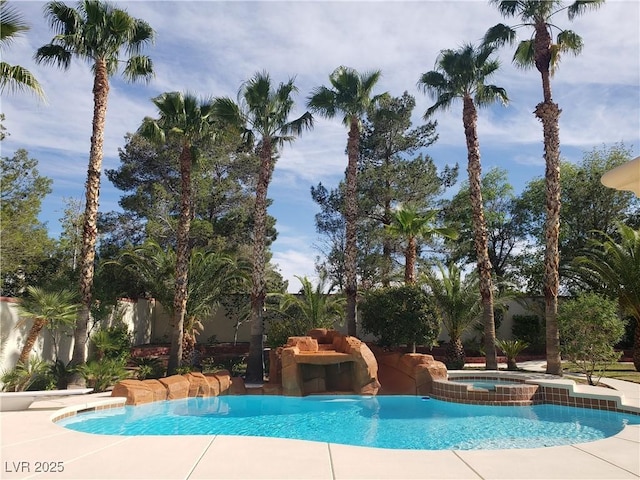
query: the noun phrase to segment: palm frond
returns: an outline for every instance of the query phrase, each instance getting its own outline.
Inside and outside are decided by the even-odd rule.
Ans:
[[[12,6],[8,6],[6,0],[2,0],[0,3],[0,45],[8,45],[20,34],[30,29],[29,25],[25,22],[22,15]]]
[[[504,24],[500,23],[490,28],[485,34],[483,38],[483,45],[488,45],[500,47],[506,44],[511,44],[515,43],[517,36],[515,29]]]
[[[577,55],[582,51],[583,46],[583,42],[581,37],[573,31],[569,30],[564,30],[558,34],[556,43],[559,47],[561,52],[567,52],[572,54]]]
[[[0,62],[0,93],[6,90],[11,92],[20,91],[30,91],[34,93],[39,97],[44,98],[44,92],[41,86],[34,76],[26,69],[20,66],[14,66],[10,65],[5,62]]]
[[[317,113],[326,118],[334,118],[337,113],[336,97],[336,93],[330,89],[324,86],[322,86],[314,89],[308,99],[307,105],[312,111]]]
[[[71,63],[72,56],[72,52],[60,45],[53,44],[51,43],[38,48],[34,57],[36,64],[53,65],[63,69],[68,69]]]
[[[529,69],[535,67],[535,45],[533,39],[524,40],[519,43],[514,54],[513,59],[513,63],[520,68],[525,69]]]
[[[577,0],[568,7],[568,16],[569,20],[573,20],[573,19],[589,10],[595,10],[599,8],[604,4],[604,0]]]
[[[133,56],[128,59],[123,72],[124,78],[132,82],[140,79],[148,83],[154,76],[153,63],[150,57],[146,56]]]

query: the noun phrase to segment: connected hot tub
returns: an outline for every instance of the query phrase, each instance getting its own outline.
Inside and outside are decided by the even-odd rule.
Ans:
[[[514,406],[531,405],[542,402],[544,398],[540,389],[539,385],[526,383],[526,379],[520,377],[504,375],[497,373],[480,372],[476,373],[460,372],[449,372],[448,380],[434,380],[432,396],[437,399],[456,402],[483,405],[497,405]]]

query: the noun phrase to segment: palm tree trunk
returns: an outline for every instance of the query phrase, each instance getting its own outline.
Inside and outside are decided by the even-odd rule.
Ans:
[[[270,139],[264,137],[260,153],[260,168],[256,191],[256,197],[254,209],[253,258],[251,302],[250,339],[249,355],[247,363],[246,381],[250,383],[262,383],[264,379],[264,329],[263,316],[266,294],[266,287],[264,272],[266,262],[265,253],[266,222],[267,210],[267,195],[273,169],[272,148]]]
[[[18,360],[18,363],[27,364],[29,360],[30,354],[42,330],[46,326],[47,320],[43,318],[35,318],[32,326],[28,334],[24,345]]]
[[[534,42],[536,67],[541,74],[544,101],[536,106],[535,116],[542,121],[543,129],[545,157],[546,207],[545,240],[546,238],[544,285],[545,307],[547,374],[562,375],[559,334],[557,320],[557,301],[559,286],[559,251],[558,247],[559,239],[561,196],[560,173],[560,161],[559,116],[561,111],[552,99],[550,80],[551,48],[551,38],[546,26],[542,21],[535,24],[535,35]]]
[[[417,255],[417,244],[415,236],[410,236],[408,239],[407,246],[405,254],[405,267],[404,280],[406,285],[415,284],[416,280],[415,275],[415,266]]]
[[[463,344],[459,336],[451,338],[446,349],[445,358],[445,364],[448,369],[455,370],[459,370],[463,369],[465,362],[465,352]]]
[[[640,372],[640,319],[637,315],[635,319],[636,321],[636,325],[634,331],[633,349],[632,360],[636,371]]]
[[[181,363],[183,351],[184,323],[188,294],[188,278],[190,247],[189,237],[190,233],[191,211],[191,148],[190,144],[184,144],[180,156],[181,194],[181,202],[180,213],[177,231],[176,264],[176,270],[175,289],[173,306],[174,312],[172,328],[170,353],[167,370],[168,375],[174,374]]]
[[[546,24],[545,22],[537,22],[535,26],[534,51],[535,49],[534,57],[536,68],[541,73],[543,92],[543,99],[545,103],[552,103],[552,97],[550,80],[551,48],[552,40]]]
[[[546,190],[546,212],[545,235],[546,242],[545,255],[544,289],[545,303],[546,345],[547,368],[546,373],[556,375],[562,375],[559,334],[557,320],[557,313],[559,282],[559,239],[561,199],[558,119],[561,111],[555,103],[540,103],[536,108],[536,116],[542,121],[544,134],[545,156],[546,168],[545,172]]]
[[[497,370],[498,366],[497,361],[493,293],[491,273],[492,266],[488,255],[487,229],[485,220],[481,187],[481,166],[479,144],[477,136],[477,112],[472,98],[468,95],[463,98],[463,121],[468,152],[468,168],[470,199],[473,216],[474,245],[476,253],[478,270],[480,279],[480,292],[483,308],[484,344],[487,370]]]
[[[392,251],[391,236],[387,233],[386,228],[383,231],[383,250],[381,283],[384,288],[389,287],[391,279],[392,261],[391,257]],[[383,226],[386,227],[391,224],[391,202],[388,197],[385,200],[383,222]],[[390,188],[388,180],[386,183],[387,192]]]
[[[95,251],[97,239],[97,221],[99,202],[100,180],[103,157],[104,133],[109,88],[109,84],[106,61],[96,61],[93,90],[94,104],[90,153],[85,195],[86,199],[80,265],[80,275],[79,284],[81,303],[74,333],[74,344],[71,365],[78,365],[86,362],[86,348],[91,305],[94,273]]]
[[[356,233],[357,211],[357,163],[359,148],[359,132],[358,119],[354,116],[351,120],[347,146],[348,162],[346,177],[345,213],[346,221],[345,266],[346,316],[348,335],[357,336],[356,310],[357,296],[357,237]]]

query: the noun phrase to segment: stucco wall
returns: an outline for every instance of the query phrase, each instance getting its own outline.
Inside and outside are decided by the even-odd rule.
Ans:
[[[123,321],[132,333],[134,344],[163,343],[170,341],[171,318],[159,303],[153,300],[136,300],[121,299],[116,313],[102,323],[103,326],[108,326],[119,320]],[[15,299],[0,297],[0,371],[6,371],[14,367],[31,324],[30,319],[20,324]],[[198,338],[200,342],[207,343],[214,339],[218,342],[234,342],[235,319],[226,317],[224,308],[220,308],[215,314],[203,322],[204,330]],[[513,315],[530,313],[517,302],[511,301],[496,337],[510,340]],[[31,353],[47,360],[55,360],[56,354],[51,333],[45,329]],[[70,360],[72,352],[72,329],[58,333],[59,344],[57,357],[65,363]],[[244,322],[238,329],[237,342],[248,342],[250,337],[250,323]],[[443,328],[439,339],[445,342],[448,338]],[[374,339],[364,334],[360,336],[364,341]],[[475,332],[469,332],[462,338],[467,339],[473,336]],[[347,327],[343,326],[336,329],[344,332]]]

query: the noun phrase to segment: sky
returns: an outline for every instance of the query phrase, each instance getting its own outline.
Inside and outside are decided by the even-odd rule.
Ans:
[[[107,114],[103,169],[119,168],[118,149],[123,147],[125,134],[136,130],[145,116],[158,117],[151,99],[166,91],[188,91],[202,97],[236,96],[240,85],[259,71],[267,71],[275,84],[294,78],[299,91],[293,115],[305,113],[307,97],[316,86],[329,85],[328,76],[340,64],[364,72],[380,69],[382,76],[373,92],[400,96],[405,90],[416,98],[413,122],[416,127],[433,101],[416,86],[421,74],[434,69],[439,51],[479,42],[488,28],[498,23],[517,24],[517,19],[503,19],[488,1],[246,1],[114,1],[134,17],[147,21],[156,32],[156,43],[144,50],[153,60],[156,77],[147,84],[127,84],[118,76],[112,78]],[[559,27],[576,31],[584,40],[581,56],[564,56],[552,82],[553,97],[562,110],[560,121],[561,156],[565,161],[580,162],[586,152],[624,142],[634,158],[640,155],[640,1],[608,0],[603,6],[570,22],[564,11],[552,18]],[[66,199],[83,200],[90,143],[93,104],[91,68],[76,59],[67,71],[34,64],[33,55],[39,47],[50,42],[54,35],[43,15],[43,2],[8,0],[32,28],[1,51],[3,61],[30,69],[47,93],[44,102],[26,93],[3,93],[0,108],[6,117],[4,125],[9,135],[0,145],[2,156],[12,156],[17,149],[26,149],[38,161],[40,174],[53,179],[53,192],[44,200],[40,219],[46,222],[51,236],[58,237]],[[268,212],[277,219],[278,238],[272,246],[273,261],[294,292],[301,287],[295,276],[315,277],[314,262],[323,241],[315,231],[314,216],[320,210],[310,197],[310,187],[321,182],[329,188],[337,186],[345,173],[347,131],[340,118],[329,120],[316,117],[314,129],[282,149],[268,194],[273,202]],[[512,64],[513,47],[505,47],[496,54],[502,66],[490,81],[508,90],[509,106],[494,105],[479,111],[478,128],[483,172],[493,167],[505,168],[517,193],[532,179],[544,176],[542,128],[532,111],[543,97],[539,72],[517,69]],[[431,156],[438,168],[459,163],[461,181],[466,177],[466,150],[462,119],[462,103],[455,103],[450,110],[437,113],[439,141],[422,152]],[[101,212],[117,210],[121,194],[103,174],[100,201]],[[529,39],[532,30],[520,28],[519,39]]]

